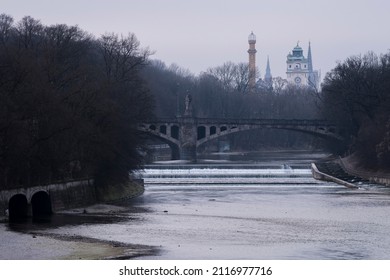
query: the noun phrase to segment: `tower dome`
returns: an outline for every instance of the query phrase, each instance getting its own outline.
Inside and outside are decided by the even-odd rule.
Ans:
[[[256,43],[256,37],[254,33],[253,34],[253,30],[249,36],[248,35],[248,40],[249,44],[253,44]]]
[[[299,45],[299,41],[296,46],[294,48],[292,52],[292,56],[301,58],[302,57],[303,59],[303,50]]]
[[[319,80],[319,76],[318,71],[314,70],[313,69],[312,59],[311,46],[309,41],[308,57],[305,58],[302,47],[300,46],[298,41],[295,47],[293,48],[292,53],[287,54],[287,72],[286,70],[287,77],[287,81],[292,84],[300,86],[309,86],[314,88],[318,91]]]

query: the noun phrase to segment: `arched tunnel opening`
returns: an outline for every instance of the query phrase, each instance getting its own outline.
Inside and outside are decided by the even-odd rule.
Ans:
[[[26,218],[28,215],[28,202],[26,196],[23,194],[16,194],[10,198],[9,203],[8,209],[9,213],[9,218],[13,220],[15,219]]]
[[[31,200],[32,208],[32,213],[33,217],[44,216],[46,216],[52,214],[52,207],[49,194],[43,191],[39,191],[33,195]]]

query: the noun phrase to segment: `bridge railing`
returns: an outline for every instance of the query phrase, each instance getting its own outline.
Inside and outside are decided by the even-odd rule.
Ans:
[[[313,126],[313,125],[317,126],[324,125],[328,126],[333,125],[331,122],[324,120],[312,120],[290,119],[222,119],[224,118],[216,119],[205,118],[203,119],[197,119],[198,124],[203,123],[213,124],[211,123],[220,124],[237,124],[242,125],[247,124],[252,125],[250,124],[257,125],[308,125]]]
[[[337,126],[332,122],[327,120],[315,119],[310,120],[302,119],[242,119],[220,118],[193,118],[197,124],[205,124],[209,125],[210,124],[243,125],[290,125],[313,126]],[[173,123],[179,123],[182,118],[163,118],[159,119],[145,121],[144,123],[154,124]]]

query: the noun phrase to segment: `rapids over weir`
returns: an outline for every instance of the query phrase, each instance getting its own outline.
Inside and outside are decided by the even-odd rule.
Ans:
[[[178,166],[172,165],[168,166],[164,165],[153,165],[146,168],[143,174],[144,181],[146,185],[159,184],[193,184],[197,185],[214,184],[315,184],[310,169],[294,169],[290,166],[286,164],[279,166],[259,167],[255,165],[221,165],[192,165]]]

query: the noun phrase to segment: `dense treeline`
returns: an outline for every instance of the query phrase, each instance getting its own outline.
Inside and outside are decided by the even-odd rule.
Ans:
[[[171,118],[183,113],[185,96],[191,93],[193,102],[193,112],[197,117],[212,118],[264,118],[287,119],[318,119],[318,102],[317,93],[310,88],[286,86],[282,84],[279,78],[274,79],[274,87],[258,87],[253,91],[248,90],[248,65],[243,63],[236,64],[229,62],[217,67],[209,69],[205,72],[195,76],[175,65],[167,67],[162,61],[153,61],[144,69],[143,74],[147,81],[148,79],[151,92],[155,97],[156,103],[156,116]],[[280,148],[312,148],[321,145],[321,140],[312,136],[292,131],[274,130],[258,130],[229,136],[232,148],[237,149]]]
[[[340,62],[332,71],[327,74],[324,80],[321,97],[323,106],[323,114],[326,118],[334,120],[344,127],[344,135],[347,140],[347,149],[343,152],[349,155],[353,153],[360,162],[360,165],[366,168],[374,169],[389,168],[390,164],[390,53],[379,56],[373,53],[368,53],[363,56],[354,56],[347,58],[344,62]]]
[[[46,26],[39,21],[27,16],[15,23],[12,17],[2,14],[0,18],[0,187],[6,188],[44,184],[56,181],[88,177],[93,177],[97,185],[122,182],[128,179],[129,171],[139,167],[142,162],[140,151],[144,142],[136,129],[136,123],[150,116],[153,108],[153,101],[139,74],[146,62],[150,53],[147,49],[142,49],[138,40],[133,34],[123,37],[113,34],[106,34],[97,39],[75,26],[60,25]]]

